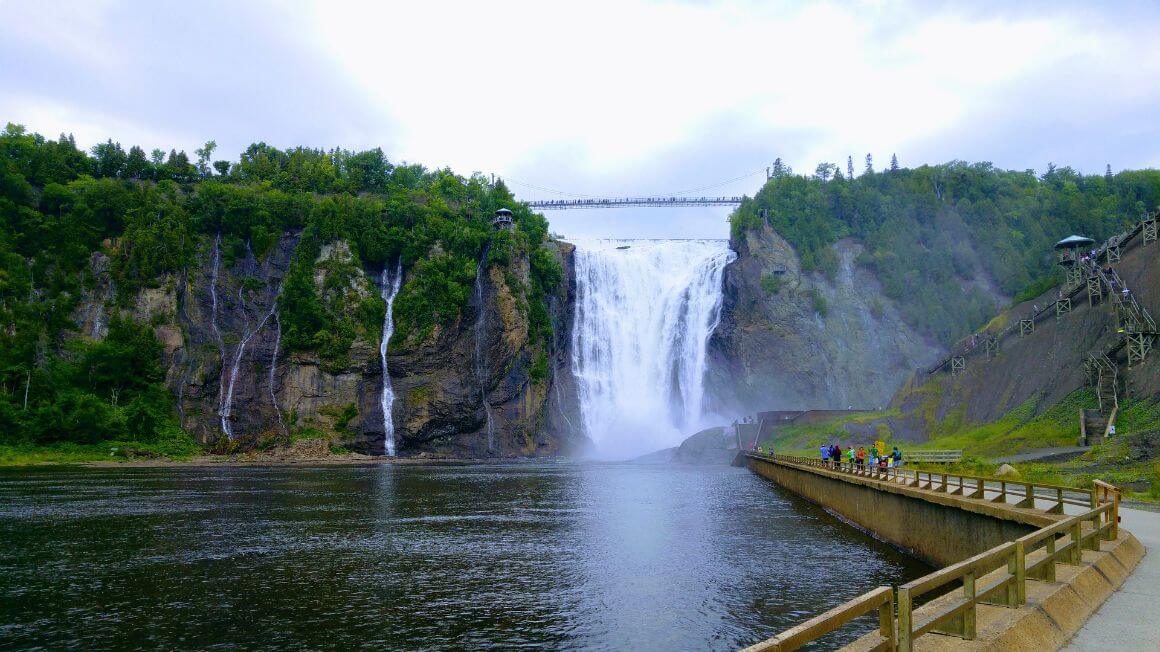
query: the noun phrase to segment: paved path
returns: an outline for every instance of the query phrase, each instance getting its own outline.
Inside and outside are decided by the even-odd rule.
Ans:
[[[1160,514],[1121,507],[1122,526],[1133,534],[1146,548],[1146,554],[1121,588],[1109,598],[1076,635],[1064,650],[1079,652],[1130,651],[1136,650],[1153,652],[1160,648]]]
[[[996,463],[1015,463],[1041,460],[1062,461],[1076,457],[1090,450],[1090,447],[1056,447],[1052,448],[1045,448],[1035,449],[1019,454],[1001,457],[991,460]]]

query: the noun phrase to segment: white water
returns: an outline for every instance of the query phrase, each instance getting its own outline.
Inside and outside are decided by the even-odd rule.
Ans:
[[[270,309],[254,329],[245,331],[236,349],[229,377],[228,387],[222,404],[222,408],[220,412],[222,432],[230,439],[234,437],[231,420],[233,397],[241,361],[248,343],[264,326],[269,319],[274,315],[277,308],[277,296],[275,296]]]
[[[720,320],[723,268],[736,257],[725,241],[703,240],[681,241],[600,241],[576,242],[575,267],[577,295],[572,344],[572,370],[576,378],[579,403],[584,430],[593,441],[601,457],[624,458],[675,445],[708,423],[702,408],[707,341]]]
[[[392,457],[396,455],[396,446],[392,416],[395,396],[391,383],[388,367],[387,355],[388,345],[394,331],[393,318],[393,304],[402,284],[402,264],[400,258],[392,279],[385,266],[382,273],[381,284],[382,297],[386,303],[386,307],[380,346],[382,381],[381,405],[383,413],[383,420],[385,440],[385,454]]]
[[[275,338],[269,372],[269,380],[268,384],[271,401],[278,419],[280,430],[285,435],[287,431],[280,407],[278,403],[276,388],[276,377],[278,360],[278,356],[280,348],[280,336],[281,332],[280,315],[277,309],[277,304],[275,299],[275,310],[273,314],[275,322]]]
[[[489,453],[494,450],[494,426],[491,406],[487,397],[487,378],[486,367],[483,357],[483,338],[486,328],[486,310],[482,288],[482,277],[486,269],[488,249],[485,247],[477,268],[474,290],[479,311],[475,326],[475,371],[476,379],[479,385],[481,401],[485,412],[487,435],[487,449]]]

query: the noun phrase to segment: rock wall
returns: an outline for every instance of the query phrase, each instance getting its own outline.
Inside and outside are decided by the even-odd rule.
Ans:
[[[131,309],[117,308],[105,254],[94,254],[89,267],[96,280],[74,315],[82,335],[103,338],[111,311],[121,310],[152,326],[163,345],[167,378],[183,428],[216,451],[277,445],[305,431],[360,452],[378,454],[384,450],[380,343],[360,334],[345,355],[323,359],[316,351],[282,351],[278,295],[301,233],[288,231],[262,256],[246,248],[245,256],[230,257],[216,238],[201,243],[195,264],[182,274],[161,279],[157,287],[140,291]],[[437,327],[421,343],[392,342],[387,361],[396,395],[393,419],[400,454],[442,457],[507,457],[563,454],[583,445],[583,436],[567,429],[557,434],[548,425],[548,400],[554,369],[566,358],[571,324],[570,273],[559,290],[565,298],[550,297],[550,315],[557,330],[551,343],[529,342],[528,308],[529,262],[518,255],[508,267],[489,267],[480,279],[480,292],[452,323]],[[342,294],[344,306],[378,292],[378,271],[362,269],[345,241],[324,244],[314,266],[317,291]],[[533,379],[533,365],[543,349],[549,360],[548,373]],[[556,245],[562,262],[570,269],[571,245]],[[340,284],[329,278],[338,268],[344,276]],[[487,425],[489,411],[492,424],[490,438]]]
[[[710,341],[710,369],[706,384],[712,406],[721,414],[742,414],[771,410],[844,409],[874,409],[885,405],[914,369],[934,362],[941,350],[905,324],[894,302],[884,296],[872,272],[855,265],[862,246],[848,239],[834,244],[840,265],[833,281],[818,273],[804,273],[793,247],[767,225],[732,241],[739,258],[725,269],[722,321]]]

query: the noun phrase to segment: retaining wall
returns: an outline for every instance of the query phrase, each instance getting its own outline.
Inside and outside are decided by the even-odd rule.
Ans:
[[[908,551],[913,555],[937,566],[949,565],[1035,531],[1061,518],[1041,513],[1016,514],[986,502],[948,494],[935,495],[889,482],[816,468],[806,470],[749,456],[748,463],[750,470],[823,507],[847,520]]]

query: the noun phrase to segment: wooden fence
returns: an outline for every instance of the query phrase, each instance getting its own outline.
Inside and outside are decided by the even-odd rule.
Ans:
[[[977,605],[987,603],[1016,609],[1026,603],[1026,580],[1055,581],[1056,563],[1079,565],[1083,549],[1100,550],[1100,540],[1115,540],[1118,536],[1120,489],[1097,480],[1093,491],[1023,482],[1013,483],[1001,479],[888,469],[864,469],[845,464],[832,465],[810,458],[778,455],[757,457],[772,461],[873,477],[923,489],[984,499],[988,491],[999,494],[991,502],[1006,502],[1008,496],[1024,498],[1013,507],[1031,508],[1038,497],[1054,503],[1048,512],[1062,513],[1064,504],[1082,505],[1091,509],[897,587],[896,601],[889,586],[879,587],[772,638],[747,648],[746,652],[761,650],[794,650],[877,608],[880,613],[879,641],[876,650],[911,652],[915,639],[932,632],[952,635],[968,640],[975,640]],[[914,600],[956,584],[962,585],[947,595],[955,596],[915,610]],[[886,615],[896,607],[898,619]],[[1008,492],[1008,486],[1022,490]]]

